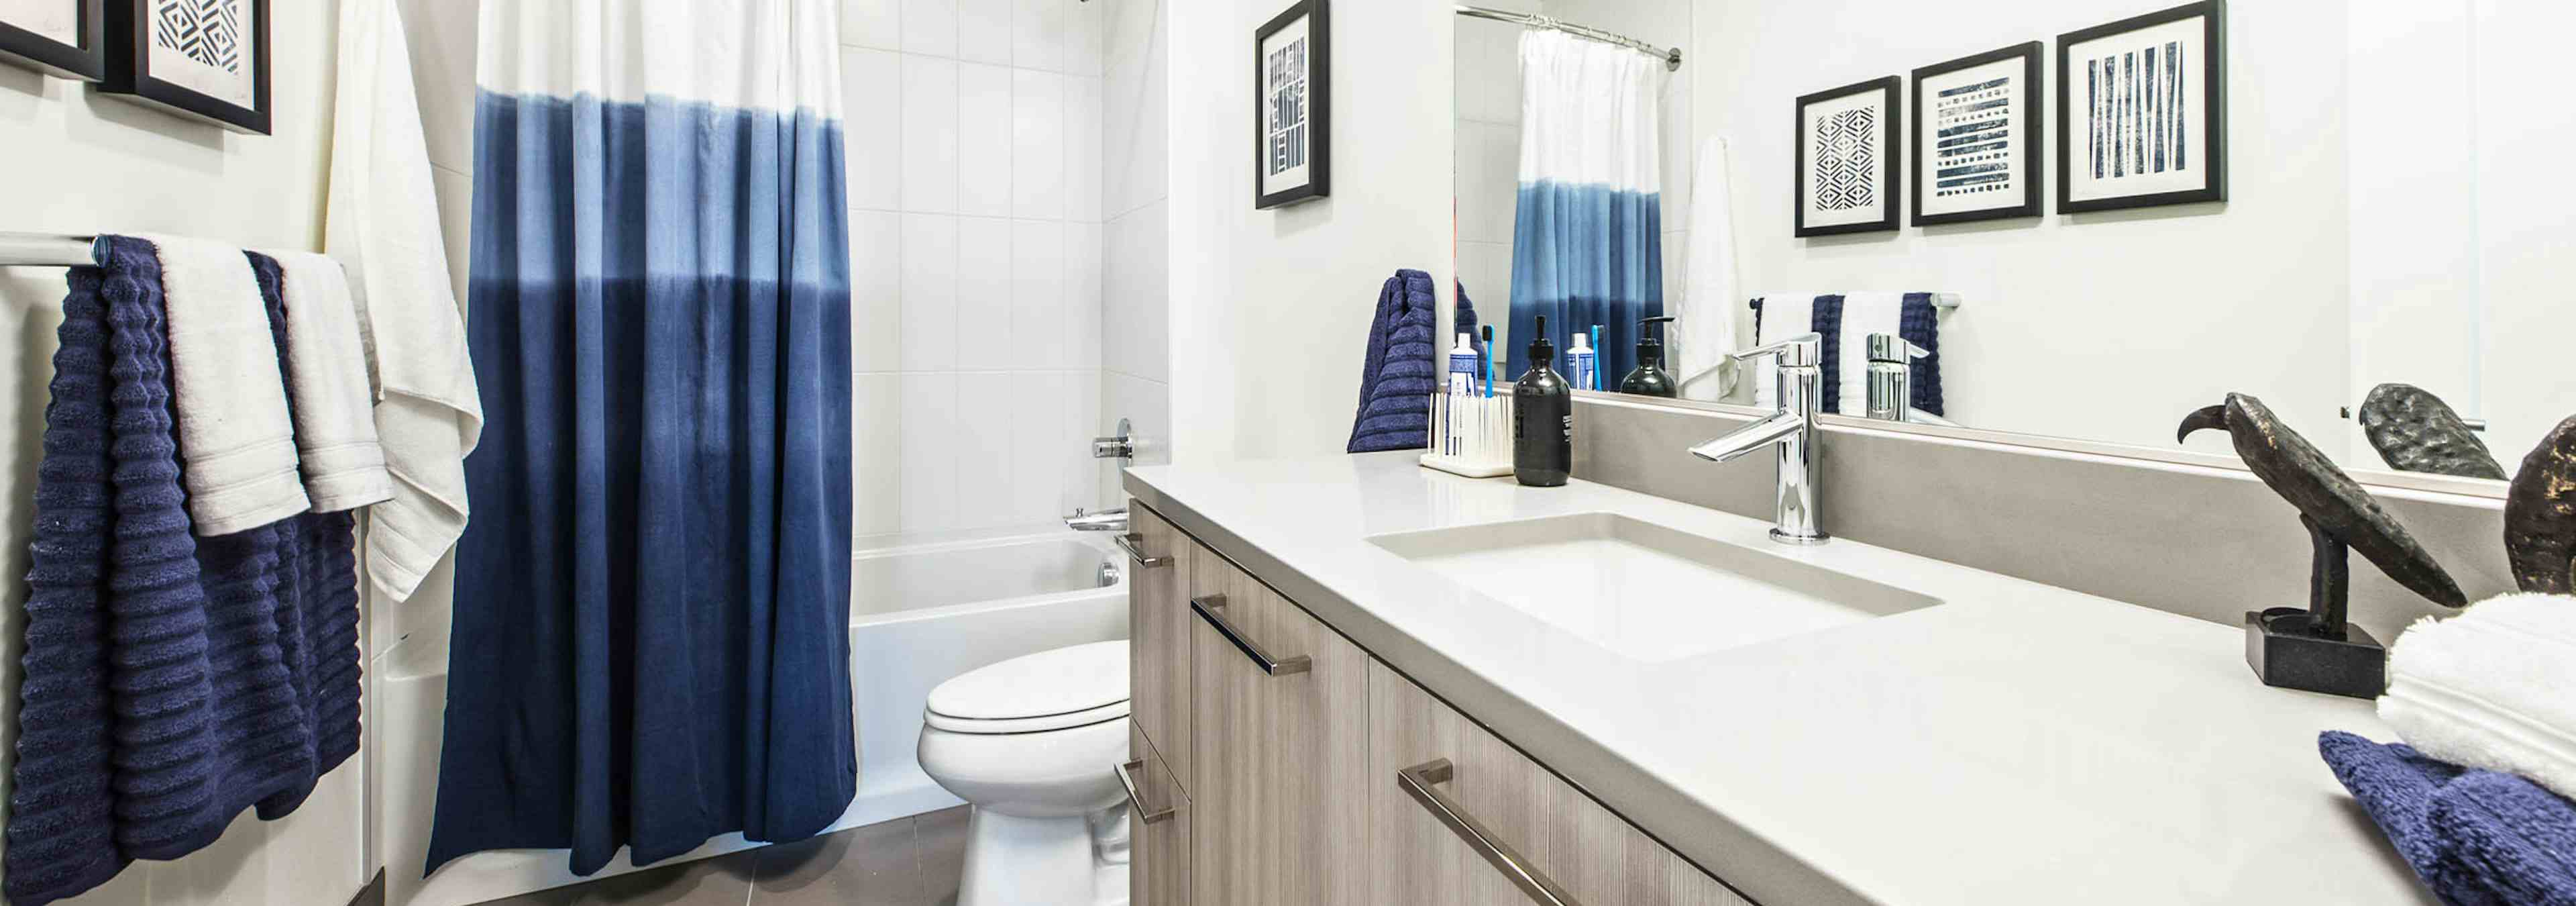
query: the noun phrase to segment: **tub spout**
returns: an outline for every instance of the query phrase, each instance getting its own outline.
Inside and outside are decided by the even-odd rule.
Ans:
[[[1073,514],[1063,517],[1066,526],[1076,531],[1097,532],[1125,532],[1129,530],[1128,512],[1124,507],[1093,513],[1077,508]]]

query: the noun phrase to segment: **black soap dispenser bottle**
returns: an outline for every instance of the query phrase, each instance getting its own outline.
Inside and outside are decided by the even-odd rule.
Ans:
[[[1659,335],[1662,326],[1676,318],[1670,315],[1642,319],[1639,323],[1639,339],[1636,345],[1637,366],[1624,377],[1619,390],[1626,394],[1668,398],[1678,397],[1679,384],[1664,367],[1664,345]]]
[[[1571,443],[1573,431],[1571,387],[1566,380],[1552,369],[1556,349],[1548,338],[1545,316],[1537,317],[1535,335],[1528,347],[1529,368],[1514,384],[1514,437],[1513,456],[1514,476],[1521,485],[1544,487],[1565,486],[1571,472]]]

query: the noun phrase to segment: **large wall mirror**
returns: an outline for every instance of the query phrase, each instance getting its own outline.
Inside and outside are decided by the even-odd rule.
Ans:
[[[2230,452],[2219,431],[2176,441],[2181,418],[2233,391],[2255,395],[2351,471],[2503,479],[2576,405],[2576,166],[2576,109],[2563,104],[2555,36],[2576,32],[2576,5],[2439,0],[2417,3],[2212,5],[2217,28],[2188,17],[2106,31],[2100,28],[2171,7],[2155,0],[2023,0],[1978,9],[1890,0],[1477,0],[1456,18],[1456,196],[1458,289],[1516,376],[1540,315],[1557,350],[1592,349],[1599,391],[1618,393],[1644,357],[1660,358],[1670,385],[1628,384],[1631,390],[1708,402],[1768,406],[1767,376],[1725,364],[1725,353],[1814,328],[1830,334],[1828,408],[1841,414],[2157,451]],[[2110,209],[2060,199],[2058,142],[2066,118],[2082,196],[2137,197],[2172,189],[2165,203]],[[2223,153],[2224,201],[2195,200],[2179,166]],[[1871,394],[1872,371],[1893,377],[1902,401]],[[2088,171],[2140,176],[2133,192]],[[2059,115],[2061,81],[2076,117]]]

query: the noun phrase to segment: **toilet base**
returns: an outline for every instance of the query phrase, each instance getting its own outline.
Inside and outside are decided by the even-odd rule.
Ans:
[[[1117,822],[1118,839],[1096,843],[1093,826],[1101,817],[1018,818],[975,806],[970,813],[964,869],[955,906],[1125,906],[1129,902],[1123,821]]]

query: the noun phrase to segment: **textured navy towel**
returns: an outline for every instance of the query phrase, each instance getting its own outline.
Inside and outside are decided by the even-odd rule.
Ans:
[[[2329,731],[2319,736],[2319,751],[2336,775],[2435,894],[2454,906],[2569,906],[2576,903],[2576,805],[2526,780],[2509,774],[2465,769],[2425,757],[2404,744],[2379,744],[2353,734]]]
[[[1429,441],[1429,398],[1438,388],[1440,372],[1435,359],[1441,350],[1436,341],[1436,291],[1430,275],[1418,270],[1399,270],[1383,286],[1369,330],[1357,411],[1346,453],[1426,448]]]
[[[7,830],[6,895],[15,906],[35,906],[95,888],[136,858],[174,859],[207,845],[246,807],[272,819],[293,808],[319,773],[355,749],[356,668],[354,574],[346,514],[329,521],[308,514],[233,535],[194,537],[180,484],[157,252],[144,240],[108,236],[103,266],[71,269],[39,470],[18,741]],[[348,723],[317,735],[316,713]]]

